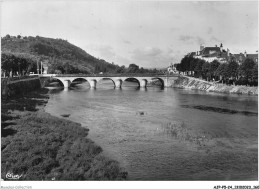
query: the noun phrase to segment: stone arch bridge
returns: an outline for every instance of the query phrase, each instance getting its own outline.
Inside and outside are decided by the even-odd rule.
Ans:
[[[91,88],[96,88],[98,81],[105,79],[111,79],[114,84],[115,88],[121,88],[123,82],[128,79],[132,79],[136,80],[141,88],[145,88],[149,82],[156,80],[160,81],[162,85],[162,87],[170,87],[178,77],[178,75],[164,75],[144,76],[135,76],[125,75],[127,76],[123,76],[109,75],[111,76],[105,75],[92,76],[88,75],[76,75],[71,74],[71,75],[50,74],[44,74],[39,76],[41,77],[39,78],[53,78],[58,80],[63,84],[64,88],[66,88],[70,87],[71,83],[77,79],[83,79],[87,81],[90,85]]]

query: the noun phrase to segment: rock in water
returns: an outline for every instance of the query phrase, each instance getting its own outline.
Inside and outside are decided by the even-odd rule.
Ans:
[[[144,115],[144,112],[142,111],[136,112],[140,115]]]

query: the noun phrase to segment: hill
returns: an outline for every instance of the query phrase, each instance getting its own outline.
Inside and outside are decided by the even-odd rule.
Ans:
[[[30,62],[30,68],[28,68],[28,63],[24,73],[31,71],[37,72],[37,62],[41,61],[45,62],[48,66],[48,73],[64,73],[68,74],[73,73],[87,73],[110,72],[114,72],[120,68],[119,66],[110,63],[105,61],[106,60],[96,58],[86,52],[80,48],[72,44],[67,41],[62,39],[58,39],[48,38],[38,36],[34,37],[31,36],[27,37],[23,37],[19,35],[17,37],[8,35],[4,36],[6,37],[1,38],[2,52],[2,63],[9,64],[8,69],[10,66],[10,60],[17,58],[22,62],[21,58]],[[24,68],[21,69],[16,71],[20,73]]]

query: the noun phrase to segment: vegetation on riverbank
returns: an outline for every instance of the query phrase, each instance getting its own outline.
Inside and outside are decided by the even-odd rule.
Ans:
[[[40,92],[34,92],[25,95],[7,99],[2,99],[1,116],[1,178],[5,180],[7,172],[22,176],[19,180],[124,180],[127,176],[127,172],[122,169],[117,161],[111,160],[101,154],[103,149],[87,138],[88,133],[88,129],[81,127],[80,124],[72,122],[68,120],[57,118],[43,111],[42,107],[46,104],[48,96],[45,94],[49,91],[41,88]]]

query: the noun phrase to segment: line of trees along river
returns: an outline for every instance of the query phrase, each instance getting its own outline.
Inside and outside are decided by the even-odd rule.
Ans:
[[[66,62],[58,61],[54,64],[49,66],[48,73],[57,74],[97,74],[101,72],[108,74],[123,74],[123,73],[127,74],[131,73],[133,74],[137,73],[142,74],[163,74],[163,70],[153,69],[146,69],[135,64],[130,64],[129,67],[115,65],[109,64],[99,64],[97,63],[95,67],[93,72],[82,72],[76,65],[72,66]],[[22,76],[27,75],[31,72],[37,73],[37,64],[40,65],[40,59],[35,56],[27,54],[11,53],[2,53],[1,62],[1,68],[3,73],[1,74],[11,78],[14,75]],[[110,66],[114,66],[113,70],[111,70]]]
[[[189,73],[195,77],[200,78],[207,80],[220,80],[224,83],[228,84],[243,85],[257,86],[258,84],[258,65],[253,60],[249,58],[245,59],[243,63],[240,65],[234,60],[232,60],[227,63],[221,63],[216,60],[210,63],[203,60],[187,56],[185,56],[181,61],[181,63],[176,65],[177,70],[181,72],[184,72]]]

